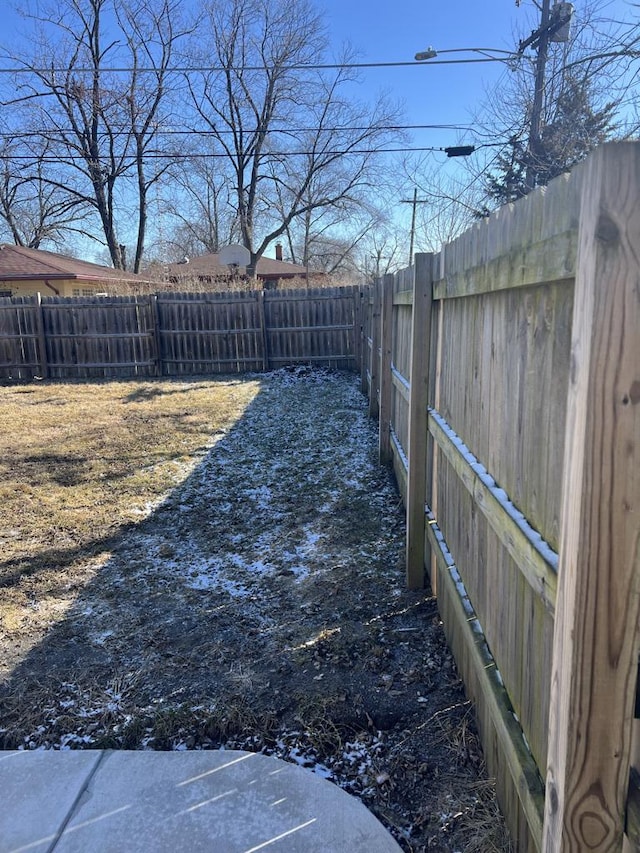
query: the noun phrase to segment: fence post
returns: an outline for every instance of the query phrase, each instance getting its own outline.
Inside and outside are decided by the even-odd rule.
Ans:
[[[371,334],[372,344],[371,348],[370,369],[369,408],[369,415],[373,418],[378,416],[379,408],[378,401],[379,381],[380,359],[379,354],[381,335],[381,293],[382,283],[380,278],[376,278],[373,287],[373,303],[371,315]]]
[[[391,446],[390,437],[392,390],[392,376],[391,369],[392,363],[393,327],[393,292],[394,278],[393,274],[386,274],[382,280],[381,317],[380,348],[381,346],[379,379],[380,387],[379,431],[379,460],[381,464],[388,464],[391,460]]]
[[[640,608],[640,310],[638,247],[640,242],[640,144],[616,143],[599,148],[582,167],[582,185],[565,446],[559,574],[554,634],[550,724],[543,844],[543,853],[594,850],[614,852],[622,849],[638,659],[638,624]]]
[[[412,311],[410,385],[408,432],[408,466],[406,508],[406,582],[410,589],[423,588],[425,579],[425,545],[425,503],[426,499],[427,413],[429,388],[431,323],[433,299],[432,272],[432,254],[420,253],[415,255]]]
[[[359,290],[360,306],[360,362],[361,392],[367,394],[368,347],[368,328],[369,308],[368,304],[369,296],[369,291],[368,287],[360,286]]]
[[[36,320],[38,339],[38,343],[40,358],[39,357],[41,375],[43,379],[48,379],[49,373],[46,346],[46,341],[42,301],[40,291],[33,297],[35,304]]]
[[[268,343],[268,337],[266,323],[265,300],[265,291],[263,289],[257,292],[257,300],[259,319],[259,327],[261,331],[261,335],[263,351],[263,371],[268,372],[270,367],[270,363]]]
[[[354,285],[351,289],[353,304],[353,326],[351,350],[353,354],[354,365],[353,366],[355,372],[360,372],[361,366],[361,350],[360,352],[362,332],[361,334],[362,322],[360,288]]]
[[[162,349],[160,323],[160,318],[158,304],[157,294],[150,294],[151,319],[153,324],[153,338],[155,341],[155,348],[156,376],[162,376]]]

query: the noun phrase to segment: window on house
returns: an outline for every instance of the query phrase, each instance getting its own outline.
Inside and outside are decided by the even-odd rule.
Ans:
[[[72,288],[72,297],[89,297],[95,295],[95,291],[91,288]]]
[[[12,292],[9,288],[4,290],[0,290],[0,297],[10,297],[12,296]]]

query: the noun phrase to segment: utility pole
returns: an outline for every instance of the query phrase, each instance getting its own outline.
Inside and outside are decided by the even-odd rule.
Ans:
[[[528,147],[529,162],[527,166],[525,180],[527,191],[535,188],[538,168],[536,161],[540,152],[540,130],[545,80],[545,71],[548,55],[549,42],[568,42],[569,34],[574,7],[569,2],[558,2],[550,10],[550,0],[542,0],[541,19],[539,28],[526,39],[520,42],[518,53],[521,56],[525,48],[531,45],[537,49],[534,90],[534,97],[531,114]]]
[[[413,262],[413,255],[415,236],[416,208],[418,204],[424,204],[429,202],[429,199],[417,199],[417,188],[414,188],[413,196],[412,200],[403,199],[400,203],[405,203],[412,204],[412,213],[410,237],[409,262],[409,266],[411,266]]]
[[[412,215],[411,224],[410,239],[409,262],[410,267],[412,263],[414,243],[415,231],[416,209],[417,205],[417,188],[414,188],[413,198],[412,205]]]
[[[534,92],[534,98],[532,107],[528,145],[528,155],[529,159],[526,171],[525,182],[527,190],[531,190],[536,186],[537,168],[537,160],[539,153],[540,127],[545,81],[545,70],[547,61],[549,38],[550,0],[543,0],[540,26],[538,31],[539,39],[536,62]]]

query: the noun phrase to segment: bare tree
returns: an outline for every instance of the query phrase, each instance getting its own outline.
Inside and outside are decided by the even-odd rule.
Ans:
[[[232,183],[220,168],[220,160],[208,157],[203,148],[198,152],[194,152],[194,156],[182,160],[171,171],[171,189],[163,205],[163,211],[170,223],[166,242],[168,253],[177,258],[205,253],[217,253],[222,246],[237,242],[241,238],[239,229]]]
[[[167,79],[175,46],[185,30],[175,30],[179,0],[134,0],[130,3],[115,1],[115,20],[108,19],[110,10],[107,0],[60,0],[51,6],[39,5],[37,16],[31,16],[35,48],[30,57],[13,56],[22,71],[16,79],[17,102],[31,104],[31,120],[36,120],[57,161],[56,176],[43,175],[52,188],[65,191],[76,203],[90,206],[98,217],[111,260],[116,269],[127,267],[120,232],[132,206],[137,212],[134,270],[139,270],[144,248],[149,190],[161,177],[167,168],[165,153],[152,150],[167,88]],[[65,170],[64,180],[57,176],[62,166]],[[121,64],[127,71],[112,71]]]
[[[536,77],[536,56],[531,47],[524,50],[521,59],[505,61],[504,73],[474,112],[471,131],[458,139],[459,144],[475,143],[477,151],[471,158],[439,166],[432,156],[405,163],[404,171],[409,189],[405,197],[409,200],[414,187],[418,187],[419,203],[416,220],[416,244],[424,250],[435,250],[465,230],[475,219],[488,214],[491,208],[527,193],[526,168],[532,165],[536,184],[544,184],[582,159],[598,144],[606,138],[623,138],[637,133],[640,126],[638,85],[640,46],[640,27],[637,16],[637,4],[631,4],[627,21],[613,18],[610,1],[576,0],[569,41],[549,44],[541,103],[539,145],[532,159],[529,143]],[[514,33],[514,51],[522,37],[539,27],[541,4],[532,0],[522,0],[519,32]]]
[[[330,207],[314,207],[313,188],[312,184],[303,200],[306,212],[290,221],[283,236],[286,241],[291,260],[295,263],[331,274],[339,272],[352,273],[357,270],[356,256],[358,246],[362,239],[384,219],[380,211],[375,205],[373,195],[368,193],[346,194]],[[288,198],[281,198],[281,185],[276,183],[277,200],[275,206],[283,221],[286,219]]]
[[[406,266],[407,262],[408,236],[404,228],[389,218],[387,221],[378,223],[377,227],[366,234],[358,245],[358,265],[362,276],[368,281],[383,275],[394,272]]]
[[[155,4],[149,0],[132,0],[115,8],[120,29],[126,39],[129,59],[132,65],[126,93],[127,129],[131,135],[137,187],[137,238],[133,271],[139,272],[142,261],[146,239],[149,195],[151,190],[163,177],[172,164],[178,152],[160,148],[158,142],[158,129],[162,119],[161,110],[167,89],[168,78],[176,45],[187,33],[187,29],[180,25],[179,0],[160,0]]]
[[[400,171],[405,186],[403,199],[406,214],[407,248],[412,243],[414,252],[437,252],[445,244],[456,238],[485,213],[486,195],[484,189],[485,172],[476,172],[476,164],[465,166],[466,161],[453,168],[452,160],[439,161],[438,155],[429,154],[417,157],[406,157]],[[410,239],[410,232],[413,227],[413,240]]]
[[[250,273],[269,244],[284,234],[294,220],[310,211],[330,208],[375,181],[372,171],[376,162],[376,153],[391,136],[385,128],[398,122],[393,111],[382,98],[371,109],[349,102],[344,90],[353,79],[351,71],[342,66],[331,76],[317,68],[328,45],[322,24],[308,0],[232,0],[209,7],[208,27],[213,41],[202,46],[203,54],[221,68],[187,80],[198,119],[215,140],[230,169],[242,241],[251,253]],[[345,66],[351,57],[344,56]]]
[[[52,185],[46,175],[51,173],[47,162],[49,155],[49,143],[38,138],[14,142],[4,142],[0,148],[0,220],[16,245],[37,248],[47,242],[59,245],[65,242],[65,238],[73,234],[88,235],[82,221],[88,216],[87,206],[58,186]]]

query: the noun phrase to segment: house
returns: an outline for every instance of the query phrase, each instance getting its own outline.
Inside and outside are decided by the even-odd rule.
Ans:
[[[179,285],[183,282],[191,282],[198,281],[203,283],[220,282],[234,278],[242,278],[246,276],[246,267],[232,267],[220,262],[219,253],[212,253],[189,259],[185,258],[183,262],[165,266],[166,275],[171,283]],[[282,260],[282,244],[276,244],[276,259],[261,257],[257,264],[256,277],[265,289],[275,288],[279,282],[294,279],[305,279],[318,276],[318,273],[309,273],[306,267]]]
[[[83,261],[63,255],[51,252],[3,243],[0,246],[0,296],[32,296],[39,293],[43,296],[93,296],[133,282],[138,282],[138,278],[135,274]]]

